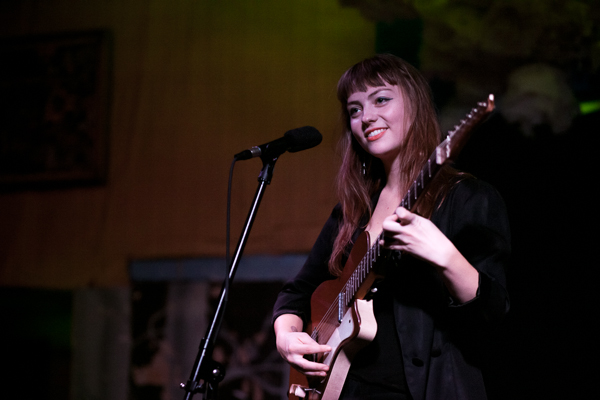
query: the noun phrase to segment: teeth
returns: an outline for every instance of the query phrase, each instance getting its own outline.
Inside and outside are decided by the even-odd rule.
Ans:
[[[375,136],[379,134],[385,130],[384,128],[380,128],[382,129],[377,129],[374,131],[370,133],[369,133],[367,137],[371,137]]]

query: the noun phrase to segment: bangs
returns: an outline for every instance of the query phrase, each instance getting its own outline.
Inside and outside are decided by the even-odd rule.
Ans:
[[[338,99],[342,104],[346,104],[348,97],[355,92],[363,92],[367,90],[367,87],[372,87],[383,86],[387,84],[392,85],[399,85],[400,83],[397,75],[393,72],[396,66],[381,59],[368,59],[355,65],[344,73],[338,83],[337,93]]]

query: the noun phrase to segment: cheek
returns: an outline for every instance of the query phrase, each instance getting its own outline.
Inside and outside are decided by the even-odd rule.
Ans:
[[[352,129],[352,125],[351,127],[352,131],[351,134],[353,138],[360,146],[362,148],[366,151],[367,151],[367,142],[362,132]]]
[[[351,132],[355,139],[357,139],[360,143],[361,139],[364,139],[364,135],[363,135],[360,121],[355,120],[351,120],[350,122],[350,126]]]
[[[366,144],[367,142],[362,133],[355,133],[354,129],[352,132],[353,139],[354,138],[363,149],[366,149]]]

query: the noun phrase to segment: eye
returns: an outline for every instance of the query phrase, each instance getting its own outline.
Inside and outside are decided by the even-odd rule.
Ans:
[[[348,108],[348,112],[350,117],[354,117],[362,110],[358,107],[353,106],[353,107]]]
[[[379,105],[384,104],[391,100],[391,98],[385,97],[377,97],[375,103]]]

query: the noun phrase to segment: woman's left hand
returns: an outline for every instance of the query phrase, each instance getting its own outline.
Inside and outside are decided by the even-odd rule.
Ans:
[[[451,295],[460,302],[465,302],[473,299],[476,295],[479,282],[479,273],[464,257],[453,244],[431,221],[409,211],[402,207],[398,207],[394,214],[386,218],[382,225],[384,238],[382,245],[386,248],[406,252],[431,264],[436,267]]]
[[[384,220],[382,226],[384,239],[382,243],[385,248],[409,253],[414,256],[424,260],[436,266],[446,266],[449,258],[456,249],[450,241],[431,221],[409,211],[402,207],[398,207],[395,212]]]

